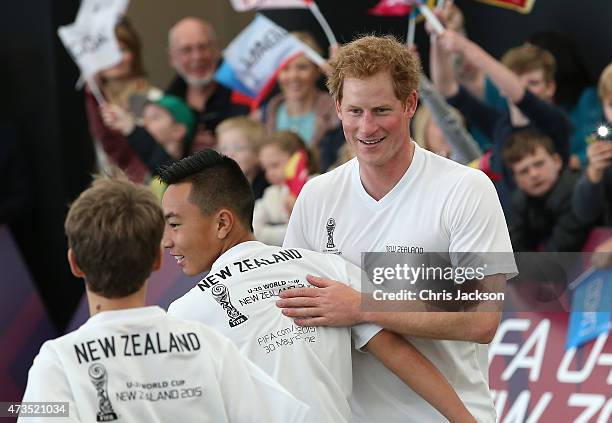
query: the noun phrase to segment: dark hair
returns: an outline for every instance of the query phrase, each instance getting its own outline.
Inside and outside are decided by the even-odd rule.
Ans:
[[[254,197],[250,184],[238,165],[234,160],[211,149],[206,149],[159,169],[159,178],[167,185],[177,184],[183,182],[191,182],[192,186],[189,200],[198,207],[204,215],[209,216],[224,208],[233,211],[243,226],[252,231],[252,226],[254,203]]]
[[[502,157],[506,166],[510,167],[529,155],[534,154],[538,147],[543,147],[548,153],[552,155],[556,154],[553,142],[551,138],[542,132],[532,129],[526,129],[515,132],[509,137],[502,150]]]
[[[71,206],[65,221],[65,233],[78,265],[85,275],[85,281],[89,290],[106,298],[122,298],[139,290],[150,275],[154,263],[160,253],[160,244],[164,229],[164,219],[162,209],[153,193],[145,187],[130,182],[119,170],[116,176],[97,176],[89,189],[81,193]]]

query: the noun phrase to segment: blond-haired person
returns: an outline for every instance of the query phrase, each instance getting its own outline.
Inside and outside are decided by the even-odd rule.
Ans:
[[[217,149],[220,153],[228,156],[236,161],[247,178],[250,184],[256,200],[261,198],[265,190],[269,185],[261,168],[259,161],[258,155],[260,147],[266,138],[267,132],[265,126],[260,122],[245,116],[239,116],[226,119],[217,126],[215,133],[217,140]]]
[[[318,88],[317,83],[322,75],[320,69],[303,54],[301,54],[287,63],[278,73],[278,82],[281,92],[270,100],[265,112],[265,123],[269,131],[278,130],[290,130],[298,134],[311,149],[316,150],[325,134],[339,125],[338,119],[334,111],[334,103],[329,94]],[[305,32],[295,32],[295,36],[318,53],[323,53],[311,34]]]
[[[409,124],[417,105],[420,66],[416,57],[392,37],[365,36],[341,47],[332,65],[333,70],[328,82],[347,142],[354,150],[356,158],[341,166],[308,182],[296,200],[283,247],[300,247],[339,255],[356,264],[361,264],[361,252],[383,252],[398,246],[407,251],[422,252],[466,252],[512,251],[505,220],[492,184],[484,174],[448,160],[421,148],[411,139]],[[339,326],[370,322],[406,336],[452,383],[458,394],[477,421],[495,422],[495,411],[488,383],[487,344],[492,340],[500,319],[499,311],[454,313],[383,311],[379,312],[362,309],[362,295],[342,284],[323,278],[310,277],[309,281],[318,287],[284,291],[277,305],[301,326]],[[353,416],[356,422],[444,421],[443,416],[395,378],[387,369],[368,355],[354,354]],[[517,272],[513,260],[488,264],[482,285],[495,290],[503,287],[507,276]],[[474,289],[471,281],[462,285],[467,289]],[[454,259],[453,266],[463,265]]]

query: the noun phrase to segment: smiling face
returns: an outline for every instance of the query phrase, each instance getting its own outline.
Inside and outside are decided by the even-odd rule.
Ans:
[[[532,197],[540,197],[546,194],[552,189],[558,178],[562,165],[562,160],[558,154],[550,154],[544,147],[538,146],[534,153],[530,154],[511,166],[516,182],[520,189],[528,195]]]
[[[162,206],[166,222],[162,244],[176,260],[178,265],[182,268],[183,273],[190,277],[209,270],[214,262],[220,255],[222,250],[221,245],[222,240],[219,238],[217,220],[215,215],[207,216],[194,204],[189,199],[192,185],[191,181],[170,185],[163,195]]]
[[[405,104],[396,97],[393,87],[391,78],[388,72],[380,72],[364,79],[346,78],[343,83],[342,102],[336,102],[336,108],[338,115],[342,122],[345,138],[355,153],[361,166],[377,168],[397,165],[401,166],[406,160],[410,160],[410,148],[409,120],[414,114],[416,107],[416,92],[410,95]]]
[[[211,81],[218,61],[220,57],[220,51],[216,43],[212,29],[197,19],[190,18],[186,18],[175,26],[172,31],[170,39],[170,61],[172,66],[189,85],[198,86],[203,86],[207,84]]]
[[[318,68],[303,55],[301,55],[291,61],[281,69],[278,75],[278,81],[281,90],[286,100],[303,100],[316,89],[316,83],[320,76]]]

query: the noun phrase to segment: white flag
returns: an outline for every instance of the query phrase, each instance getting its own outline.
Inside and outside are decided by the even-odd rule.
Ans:
[[[82,0],[76,17],[75,22],[82,25],[87,24],[99,25],[101,23],[111,21],[116,22],[126,11],[130,0]]]
[[[114,33],[114,25],[110,27],[96,29],[91,27],[80,26],[76,23],[58,28],[58,33],[64,45],[78,66],[84,79],[88,79],[100,71],[118,64],[122,59],[122,55]]]
[[[303,53],[316,63],[323,60],[318,54],[284,29],[262,15],[257,15],[253,22],[246,28],[232,41],[223,54],[226,62],[230,66],[238,80],[252,92],[259,93],[274,79],[278,70],[292,58]]]
[[[119,45],[115,36],[115,26],[120,17],[125,12],[129,0],[83,0],[76,19],[74,23],[58,28],[58,34],[64,45],[81,70],[82,78],[89,79],[101,70],[114,66],[122,60],[122,56]]]
[[[313,0],[230,0],[234,9],[241,12],[256,9],[267,9],[290,8],[308,8],[308,4]]]

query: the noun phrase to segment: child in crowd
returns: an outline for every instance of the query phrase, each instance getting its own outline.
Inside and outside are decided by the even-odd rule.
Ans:
[[[266,130],[262,123],[246,117],[234,117],[225,120],[217,126],[215,133],[217,140],[217,150],[221,153],[235,160],[239,165],[249,182],[254,193],[255,199],[261,198],[264,191],[268,186],[264,173],[260,167],[258,158],[259,148],[266,135]]]
[[[159,306],[145,307],[147,281],[152,271],[159,269],[162,259],[160,244],[164,230],[164,216],[158,201],[145,187],[136,185],[122,178],[97,178],[91,187],[82,193],[70,208],[65,224],[69,247],[68,260],[74,276],[84,279],[91,318],[77,330],[43,345],[30,370],[23,401],[66,403],[65,410],[71,422],[113,421],[209,421],[220,422],[303,421],[307,408],[250,361],[243,357],[231,341],[200,323],[183,321],[167,315]],[[23,419],[27,421],[48,421],[45,417]]]
[[[587,150],[588,164],[586,170],[576,186],[576,192],[574,200],[574,209],[579,219],[584,222],[594,222],[602,218],[607,225],[612,225],[612,179],[612,62],[603,71],[598,84],[598,93],[602,103],[605,121],[600,128],[593,128],[593,133],[598,129],[603,133],[592,135],[592,141]]]
[[[262,198],[256,201],[254,210],[253,225],[255,237],[260,241],[270,245],[282,246],[287,226],[296,196],[292,195],[286,183],[286,168],[293,154],[301,150],[307,151],[305,144],[298,135],[290,131],[279,131],[274,133],[262,144],[259,154],[259,159],[267,180],[272,185],[265,189]],[[316,166],[310,156],[309,165],[309,174],[316,173]]]
[[[137,125],[134,117],[117,105],[107,104],[101,106],[102,116],[106,125],[119,131],[126,136],[130,145],[148,167],[153,174],[159,166],[168,164],[183,157],[186,151],[189,151],[189,145],[193,136],[195,125],[195,118],[191,110],[184,101],[175,96],[165,95],[157,100],[149,102],[144,108],[142,122],[142,126]],[[155,142],[151,142],[142,134],[147,134],[153,138]]]
[[[182,158],[185,153],[185,145],[192,137],[195,124],[194,115],[187,105],[179,98],[174,96],[164,96],[158,100],[147,104],[144,109],[143,116],[143,126],[154,137],[158,144],[162,145],[167,154],[176,160]]]
[[[610,62],[603,71],[600,77],[598,84],[598,93],[602,104],[602,108],[604,112],[604,117],[606,121],[608,126],[612,125],[612,62]]]
[[[459,109],[469,125],[475,125],[493,142],[491,162],[492,171],[502,173],[502,180],[497,186],[502,204],[507,215],[510,208],[510,195],[515,188],[512,179],[510,170],[503,166],[502,151],[512,133],[522,129],[535,129],[547,135],[553,142],[554,151],[558,153],[565,164],[569,162],[569,140],[571,125],[568,116],[553,103],[556,86],[554,78],[556,63],[551,53],[531,44],[525,44],[507,51],[500,63],[479,46],[458,33],[447,29],[432,41],[431,68],[434,83],[450,104]],[[482,70],[508,101],[509,111],[503,111],[493,108],[471,95],[457,80],[450,53],[459,53]]]
[[[602,104],[605,122],[598,128],[600,133],[594,136],[591,143],[587,149],[588,165],[584,173],[576,185],[573,201],[573,207],[577,217],[584,223],[595,223],[602,220],[605,226],[612,226],[612,96],[612,63],[610,63],[601,74],[598,85],[598,94]],[[597,256],[601,261],[600,266],[612,266],[612,237],[595,248],[595,252],[608,253]]]
[[[580,251],[591,226],[580,223],[572,209],[572,195],[577,175],[564,168],[560,155],[555,151],[552,140],[546,134],[533,130],[522,130],[513,134],[504,147],[503,156],[505,164],[512,172],[518,188],[512,197],[513,213],[513,221],[509,228],[514,251]]]

